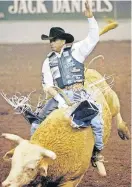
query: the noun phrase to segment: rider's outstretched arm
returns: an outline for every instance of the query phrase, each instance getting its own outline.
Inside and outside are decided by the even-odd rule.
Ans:
[[[92,52],[99,40],[99,28],[97,22],[94,17],[91,9],[88,3],[88,1],[86,1],[85,6],[85,16],[86,16],[88,20],[89,28],[87,37],[83,40],[79,42],[73,44],[72,49],[72,55],[75,59],[81,63],[83,63],[88,55]]]

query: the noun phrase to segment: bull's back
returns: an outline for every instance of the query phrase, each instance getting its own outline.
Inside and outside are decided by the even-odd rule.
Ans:
[[[51,166],[49,167],[48,174],[49,176],[49,172],[52,175],[58,176],[62,176],[64,175],[68,177],[69,176],[75,177],[79,175],[84,173],[87,169],[89,165],[91,157],[94,144],[94,138],[93,133],[90,127],[83,129],[73,129],[70,125],[70,121],[69,119],[65,117],[65,113],[64,110],[62,110],[58,109],[48,116],[47,118],[40,126],[36,131],[32,137],[31,140],[32,143],[38,144],[42,146],[55,152],[57,156],[57,158],[55,161],[51,162]]]

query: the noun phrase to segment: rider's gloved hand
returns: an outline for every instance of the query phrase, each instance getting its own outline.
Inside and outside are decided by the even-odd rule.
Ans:
[[[68,106],[65,102],[63,105],[60,105],[59,103],[58,108],[63,108],[61,107],[65,108],[68,108]]]
[[[66,108],[68,107],[68,106],[65,101],[60,94],[57,94],[54,98],[57,102],[58,100],[58,108],[63,108],[61,107]]]

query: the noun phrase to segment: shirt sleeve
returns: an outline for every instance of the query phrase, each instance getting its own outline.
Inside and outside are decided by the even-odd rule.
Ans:
[[[47,58],[44,62],[42,68],[42,84],[43,88],[45,86],[54,86],[53,81],[53,80],[50,68],[49,63],[49,59]]]
[[[99,28],[97,22],[93,16],[92,18],[88,18],[89,28],[88,36],[83,40],[79,42],[73,44],[72,49],[72,56],[78,61],[82,63],[83,63],[86,58],[92,51],[98,42],[99,40]]]

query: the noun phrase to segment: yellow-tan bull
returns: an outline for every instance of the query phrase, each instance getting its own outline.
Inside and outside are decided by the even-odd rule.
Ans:
[[[94,145],[94,136],[91,127],[83,129],[73,129],[70,125],[71,121],[66,114],[66,109],[57,109],[49,115],[46,119],[34,133],[30,140],[25,140],[18,136],[11,134],[3,134],[2,136],[6,138],[17,142],[17,147],[13,150],[7,153],[4,157],[4,159],[12,158],[12,167],[9,175],[5,181],[1,184],[5,187],[21,187],[26,184],[30,183],[38,174],[44,176],[50,178],[50,181],[55,182],[59,180],[58,187],[73,187],[77,186],[83,177],[89,166]],[[103,109],[104,130],[103,139],[105,146],[109,138],[111,130],[111,124],[112,116],[117,116],[118,128],[123,136],[123,138],[129,138],[129,132],[127,127],[123,121],[120,114],[120,106],[118,98],[116,94],[110,88],[109,92],[101,92],[102,84],[108,86],[106,82],[104,81],[96,85],[97,86],[90,84],[95,81],[99,80],[103,77],[99,73],[94,70],[87,70],[85,74],[86,79],[85,84],[85,88],[91,92],[96,93],[94,97],[95,97],[96,101],[102,105]],[[89,83],[91,86],[87,87]]]

